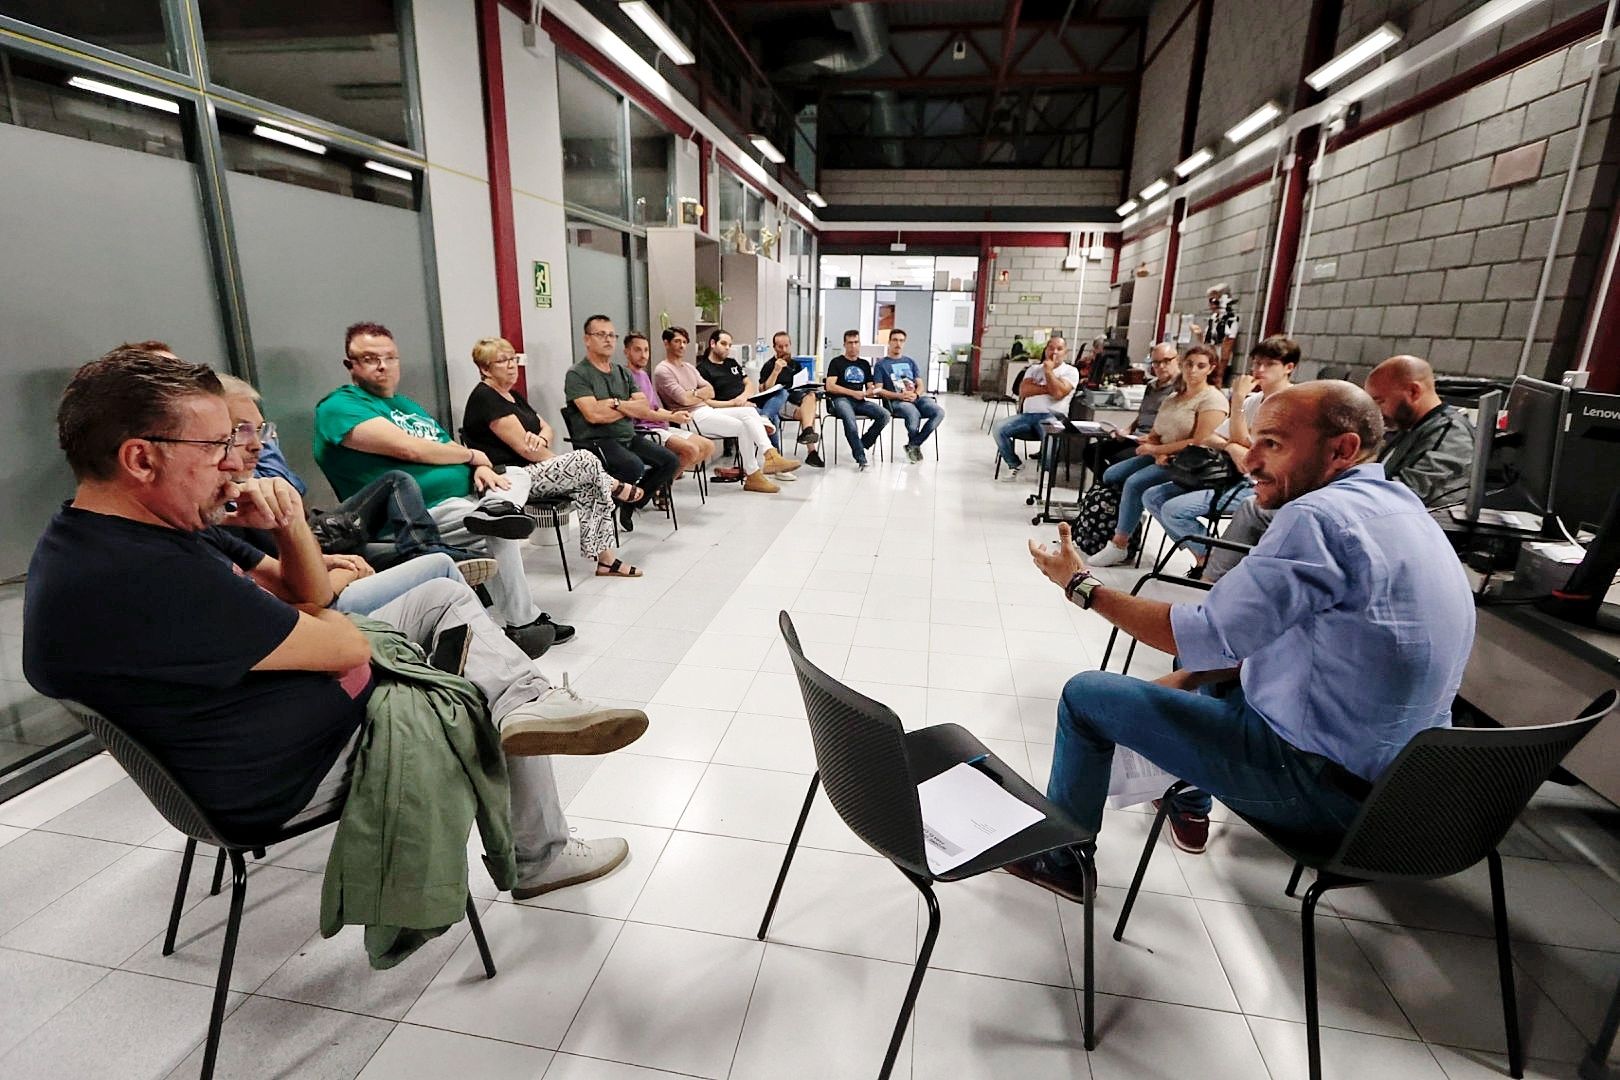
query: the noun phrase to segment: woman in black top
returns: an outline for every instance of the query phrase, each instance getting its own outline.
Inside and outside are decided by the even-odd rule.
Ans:
[[[594,454],[584,450],[558,454],[553,449],[554,431],[515,388],[518,374],[515,348],[503,338],[485,338],[476,343],[471,353],[482,379],[470,395],[463,416],[463,438],[466,444],[487,454],[496,467],[526,468],[531,476],[531,496],[568,497],[578,509],[581,552],[596,561],[597,576],[640,577],[641,569],[621,562],[614,550],[613,502],[632,504],[642,499],[643,491],[633,484],[614,481]]]

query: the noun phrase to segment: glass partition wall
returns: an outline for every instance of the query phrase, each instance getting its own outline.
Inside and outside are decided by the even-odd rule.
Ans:
[[[823,255],[819,261],[824,358],[841,351],[844,331],[854,329],[861,332],[862,354],[874,358],[885,354],[889,332],[896,328],[907,331],[906,353],[925,367],[927,386],[938,393],[946,392],[949,365],[970,359],[978,261],[977,257],[899,253],[888,255]]]
[[[309,426],[315,399],[341,382],[342,329],[362,318],[390,324],[413,363],[405,389],[448,420],[431,238],[423,188],[408,0],[366,0],[327,6],[272,0],[247,6],[216,0],[144,0],[87,4],[0,0],[0,232],[7,250],[29,255],[0,262],[0,437],[8,464],[0,493],[8,510],[0,529],[0,800],[100,749],[60,706],[33,693],[21,674],[21,581],[38,532],[73,487],[55,444],[54,417],[61,389],[75,367],[123,341],[161,339],[181,354],[255,381],[282,433],[283,448],[319,498],[325,484],[309,459]]]

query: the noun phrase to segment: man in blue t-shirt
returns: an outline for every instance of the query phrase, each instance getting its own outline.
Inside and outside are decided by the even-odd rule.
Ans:
[[[908,461],[915,464],[922,460],[921,447],[944,419],[944,411],[926,390],[918,364],[903,352],[908,336],[905,330],[896,328],[890,331],[887,343],[887,354],[876,366],[875,373],[880,383],[877,393],[892,413],[901,417],[909,434],[906,449]]]
[[[859,470],[864,472],[868,467],[866,451],[875,445],[888,421],[888,412],[876,401],[878,384],[869,362],[860,355],[860,331],[852,329],[845,332],[843,339],[844,353],[829,362],[825,385],[829,411],[840,419]],[[856,419],[857,414],[871,420],[864,437],[860,433]]]

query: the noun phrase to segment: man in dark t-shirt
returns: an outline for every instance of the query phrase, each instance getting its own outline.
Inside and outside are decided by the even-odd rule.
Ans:
[[[868,466],[866,451],[875,445],[890,415],[875,398],[879,384],[869,363],[860,353],[860,331],[851,329],[845,332],[843,340],[844,352],[829,363],[825,385],[829,410],[841,420],[845,434],[860,471],[865,471]],[[856,419],[857,414],[871,420],[864,438],[860,434]]]
[[[166,767],[220,826],[247,840],[268,836],[302,810],[343,798],[348,760],[364,741],[365,707],[374,683],[369,640],[333,606],[332,584],[294,488],[281,478],[251,478],[240,449],[249,434],[234,426],[217,377],[206,366],[126,347],[80,368],[62,396],[57,433],[78,482],[73,499],[50,521],[30,562],[24,613],[23,674],[43,695],[80,701],[122,726]],[[647,722],[640,711],[604,709],[550,684],[492,622],[465,583],[442,578],[417,586],[371,613],[426,648],[451,628],[466,627],[465,676],[486,695],[508,759],[520,883],[514,896],[533,895],[612,870],[628,849],[622,840],[570,841],[547,754],[607,752],[639,737]],[[259,555],[215,526],[265,529],[274,535],[280,558]]]

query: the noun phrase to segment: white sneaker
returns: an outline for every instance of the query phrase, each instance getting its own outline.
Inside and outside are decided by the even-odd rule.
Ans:
[[[772,475],[772,479],[777,482],[796,482],[797,478],[793,473],[788,472],[777,473]]]
[[[1000,475],[999,479],[1004,483],[1016,482],[1021,478],[1022,466],[1006,468]]]
[[[570,688],[566,673],[560,686],[554,686],[538,699],[516,707],[499,719],[503,752],[513,756],[533,756],[559,754],[578,755],[604,754],[633,743],[644,733],[648,725],[647,715],[639,709],[607,708],[582,698]]]
[[[1130,557],[1128,547],[1116,546],[1111,540],[1097,554],[1086,558],[1086,563],[1093,568],[1116,566],[1127,561]]]
[[[570,838],[561,852],[534,878],[513,888],[511,895],[516,900],[528,899],[559,889],[591,880],[605,875],[620,865],[628,855],[628,842],[621,837],[609,837],[587,841]]]

